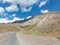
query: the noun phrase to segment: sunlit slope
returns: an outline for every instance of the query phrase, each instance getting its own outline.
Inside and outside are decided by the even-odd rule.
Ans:
[[[50,36],[48,35],[56,36],[60,36],[60,13],[54,12],[50,12],[52,13],[48,13],[37,16],[30,20],[24,23],[29,24],[29,25],[24,27],[25,31],[24,29],[24,33],[29,34],[42,35],[46,35]],[[31,22],[30,23],[30,21],[31,21]],[[32,25],[32,23],[33,23],[33,24]]]
[[[16,25],[10,24],[0,24],[0,33],[9,32],[10,31],[15,32],[20,31],[20,27],[19,29]]]
[[[50,13],[46,13],[41,15],[36,16],[33,18],[25,22],[21,23],[12,23],[4,24],[0,24],[0,32],[9,32],[7,31],[19,32],[19,31],[25,33],[25,34],[29,34],[42,35],[46,35],[50,36],[48,35],[55,36],[60,36],[60,12],[48,12]]]

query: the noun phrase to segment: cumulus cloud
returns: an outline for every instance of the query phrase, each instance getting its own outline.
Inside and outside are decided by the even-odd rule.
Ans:
[[[49,12],[49,10],[41,10],[41,13],[45,13]]]
[[[15,14],[11,15],[14,17],[17,15]]]
[[[30,16],[26,17],[26,19],[28,19],[32,17],[33,16]]]
[[[31,7],[27,9],[26,7],[31,6],[38,2],[40,0],[2,0],[3,3],[7,3],[6,2],[14,4],[19,4],[21,8],[22,11],[25,12],[29,12],[31,9]],[[11,7],[7,7],[6,10],[10,12],[12,9],[13,8],[10,8],[16,5],[13,5]],[[15,9],[15,11],[16,11],[16,10]]]
[[[19,1],[20,0],[2,0],[3,3],[7,3],[5,2],[11,3],[15,3]]]
[[[21,18],[15,17],[11,20],[6,19],[8,18],[0,18],[0,23],[8,23],[13,22],[19,20],[24,20],[24,18]]]
[[[38,1],[39,0],[3,0],[1,1],[5,3],[6,2],[17,4],[20,4],[22,6],[27,6],[32,5]]]
[[[47,0],[2,0],[3,3],[7,3],[6,2],[13,4],[17,4],[21,6],[20,7],[21,12],[27,12],[31,11],[33,5],[37,3],[40,3],[39,6],[40,7],[44,5],[49,1]],[[11,5],[13,6],[6,7],[6,10],[9,12],[14,10],[15,9],[16,12],[18,9],[16,5]],[[12,7],[16,7],[14,8],[12,9]],[[30,8],[27,8],[28,7]],[[16,11],[16,9],[17,9],[17,10]]]
[[[0,23],[7,23],[8,21],[8,20],[4,18],[0,18]]]
[[[11,21],[23,20],[25,19],[23,18],[13,17],[15,18]]]
[[[3,7],[0,7],[0,15],[2,15],[5,11]]]
[[[20,0],[19,3],[20,1],[20,5],[26,7],[34,4],[38,2],[38,0]]]
[[[28,7],[30,8],[21,8],[22,11],[20,12],[27,12],[31,11],[32,7]]]
[[[9,17],[7,17],[7,19],[16,17],[16,14],[11,14],[13,15],[9,15]]]
[[[47,0],[43,0],[45,1],[41,1],[39,5],[39,7],[41,7],[47,3]]]
[[[19,10],[16,4],[14,4],[10,5],[12,6],[6,7],[6,11],[11,12],[17,12]]]

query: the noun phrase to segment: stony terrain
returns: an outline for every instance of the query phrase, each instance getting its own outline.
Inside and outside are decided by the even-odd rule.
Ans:
[[[9,32],[15,32],[16,35],[18,40],[21,44],[22,45],[60,45],[60,12],[48,12],[50,13],[46,13],[41,15],[36,16],[33,18],[29,20],[22,23],[17,23],[19,22],[15,23],[17,22],[5,24],[0,24],[0,33],[4,33],[2,34]]]
[[[40,36],[40,35],[45,36],[53,36],[60,37],[60,13],[55,12],[51,12],[49,13],[48,13],[37,16],[30,20],[22,24],[23,26],[24,31],[23,32],[27,34],[34,34]]]

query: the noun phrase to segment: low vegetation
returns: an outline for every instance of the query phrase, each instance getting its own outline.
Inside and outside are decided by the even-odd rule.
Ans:
[[[16,32],[21,30],[15,26],[7,25],[3,25],[5,26],[1,25],[0,28],[0,32],[6,32],[11,31]]]
[[[23,29],[24,29],[23,33],[28,34],[32,34],[34,32],[30,31],[35,27],[36,27],[36,24],[32,25],[24,26]]]
[[[60,21],[55,21],[57,22],[53,22],[49,23],[45,26],[41,28],[36,25],[32,25],[24,27],[25,30],[24,31],[25,34],[33,34],[37,36],[54,36],[58,38],[60,41],[60,30],[59,26],[60,28],[59,24],[60,26]],[[36,29],[36,30],[35,31],[35,29]]]
[[[32,19],[32,22],[30,22],[31,20],[30,21],[25,22],[26,24],[29,24],[27,26],[23,26],[24,25],[24,23],[21,23],[21,24],[20,23],[15,23],[15,24],[0,24],[0,32],[8,32],[9,31],[17,32],[18,31],[19,32],[19,31],[22,31],[23,33],[25,33],[25,34],[33,34],[37,36],[54,36],[57,37],[60,40],[60,13],[47,13],[47,14],[43,14],[44,15],[38,16],[33,19]],[[41,22],[41,24],[39,22]],[[32,23],[32,25],[30,25]],[[39,23],[39,26],[38,26]],[[42,23],[42,26],[41,26]],[[37,20],[39,20],[37,21]],[[37,22],[37,24],[36,23]],[[21,24],[23,24],[21,25]],[[48,15],[48,16],[47,16]],[[42,21],[43,20],[43,21]],[[36,21],[36,22],[35,21]],[[33,23],[32,23],[33,22]]]

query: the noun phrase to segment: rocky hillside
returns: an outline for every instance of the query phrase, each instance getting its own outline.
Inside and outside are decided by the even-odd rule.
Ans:
[[[55,36],[60,36],[60,13],[58,12],[51,12],[49,13],[48,13],[37,16],[30,20],[22,24],[23,25],[24,25],[23,29],[25,29],[24,32],[25,33],[30,34],[28,33],[33,34],[31,33],[38,35],[46,35],[50,36],[48,35]]]
[[[20,21],[15,21],[18,23],[12,23],[4,24],[0,24],[0,32],[1,32],[14,31],[12,32],[20,31],[26,34],[30,34],[41,35],[46,35],[44,36],[48,35],[49,37],[49,35],[54,36],[58,36],[59,38],[60,34],[60,12],[49,12],[51,13],[46,13],[41,15],[35,16],[36,17],[29,19],[31,20],[24,21],[21,23],[18,22]]]
[[[27,20],[21,20],[23,21],[19,20],[11,23],[1,24],[0,25],[0,45],[10,45],[8,44],[13,45],[60,45],[60,12],[49,12],[51,13],[47,13],[40,15],[36,16],[33,18],[31,18]],[[5,34],[5,32],[6,32],[6,33]]]

